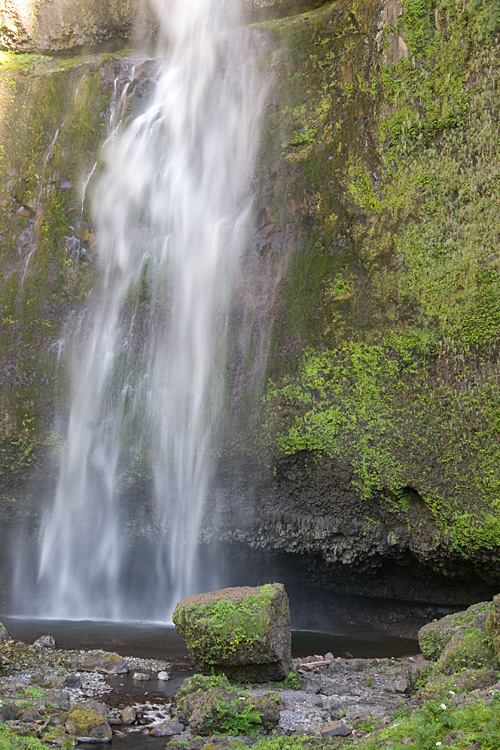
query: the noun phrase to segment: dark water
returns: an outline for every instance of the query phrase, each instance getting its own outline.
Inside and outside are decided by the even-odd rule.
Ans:
[[[31,643],[43,634],[50,634],[55,638],[58,649],[101,649],[107,651],[115,651],[123,655],[167,660],[175,670],[191,670],[191,664],[184,643],[172,627],[161,624],[136,622],[127,623],[83,621],[31,620],[0,616],[1,619],[14,639]],[[305,630],[292,631],[292,649],[294,657],[331,652],[336,656],[351,656],[361,658],[401,656],[418,653],[418,645],[416,640],[391,636],[369,625],[358,623],[349,627],[345,625],[336,632],[331,633]]]

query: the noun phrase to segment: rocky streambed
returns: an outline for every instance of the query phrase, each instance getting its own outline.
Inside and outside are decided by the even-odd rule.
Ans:
[[[132,745],[163,741],[173,748],[225,747],[238,737],[247,745],[263,735],[276,738],[292,735],[313,745],[349,742],[369,750],[374,746],[416,745],[423,732],[432,728],[433,747],[441,744],[454,748],[494,747],[490,741],[500,722],[499,639],[500,597],[491,602],[482,603],[428,624],[418,633],[422,654],[399,658],[345,658],[329,653],[293,659],[293,670],[283,682],[241,685],[230,684],[224,675],[204,676],[185,670],[179,680],[168,661],[125,656],[100,650],[59,649],[49,635],[30,645],[11,639],[5,628],[0,629],[0,721],[19,735],[40,738],[44,744],[67,748],[84,743],[132,741]],[[159,682],[173,689],[158,692]]]
[[[59,650],[50,636],[39,639],[32,645],[12,640],[4,631],[4,639],[0,644],[0,720],[22,735],[39,737],[44,743],[56,745],[111,741],[112,737],[135,733],[145,737],[165,737],[184,744],[186,740],[197,744],[195,738],[218,728],[202,722],[190,729],[184,715],[178,720],[176,698],[147,691],[151,680],[169,681],[171,674],[171,665],[161,660],[126,657],[114,653],[92,650]],[[364,734],[373,722],[387,724],[402,705],[414,705],[414,686],[428,664],[422,656],[397,659],[345,659],[329,653],[294,660],[293,680],[238,689],[237,700],[268,700],[273,708],[269,727],[274,734],[285,735],[343,736]],[[206,691],[197,692],[197,700],[207,704]],[[136,687],[127,694],[127,683]]]

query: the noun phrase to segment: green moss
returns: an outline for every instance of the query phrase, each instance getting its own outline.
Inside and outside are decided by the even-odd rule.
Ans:
[[[246,647],[253,649],[258,642],[264,641],[270,625],[269,614],[271,603],[276,594],[274,586],[267,584],[259,588],[258,593],[249,595],[237,601],[221,598],[206,604],[182,606],[178,604],[173,615],[173,620],[177,629],[183,634],[194,657],[209,665],[219,664],[237,652],[245,651]]]
[[[492,602],[481,602],[471,606],[466,610],[448,615],[421,628],[418,634],[419,645],[422,652],[427,659],[434,660],[438,659],[446,646],[458,631],[464,632],[470,628],[484,628],[488,617],[492,609]]]
[[[465,669],[498,669],[498,661],[494,655],[489,637],[482,631],[476,628],[470,628],[462,632],[455,634],[445,647],[439,659],[438,666],[439,670],[442,674],[449,675]]]
[[[207,691],[217,687],[229,688],[230,687],[228,679],[225,675],[208,675],[195,674],[186,679],[178,690],[176,697],[177,701],[182,701],[185,697],[194,693],[206,692]]]
[[[58,380],[59,391],[55,386],[56,344],[61,335],[61,325],[69,309],[84,299],[93,282],[92,232],[88,241],[78,246],[86,252],[76,253],[73,228],[76,220],[91,221],[81,208],[81,198],[77,193],[82,175],[91,173],[104,131],[112,87],[102,77],[111,57],[78,57],[65,61],[6,53],[0,58],[0,101],[2,105],[0,120],[0,192],[3,210],[0,214],[0,261],[3,272],[0,283],[0,360],[5,376],[0,393],[2,424],[0,430],[0,473],[18,480],[33,470],[49,442],[54,397],[59,401],[64,390],[64,377]]]
[[[78,737],[87,737],[91,736],[91,732],[98,727],[102,726],[103,722],[103,717],[96,712],[90,709],[76,709],[71,711],[68,717],[68,721],[71,725],[71,731]]]
[[[354,467],[354,484],[363,498],[377,494],[404,515],[399,496],[402,487],[415,487],[436,521],[442,544],[450,543],[467,555],[480,548],[490,549],[500,544],[499,411],[500,274],[497,224],[500,184],[497,178],[500,144],[497,123],[500,117],[498,55],[498,3],[469,0],[460,4],[407,0],[394,29],[386,27],[380,37],[381,58],[367,57],[359,38],[360,31],[375,34],[376,8],[367,3],[356,11],[357,31],[331,7],[304,19],[296,18],[273,28],[276,37],[289,48],[289,77],[278,86],[278,96],[289,100],[280,111],[291,132],[318,133],[282,155],[294,169],[283,176],[292,197],[301,196],[305,210],[296,222],[297,242],[281,292],[281,314],[274,330],[269,368],[272,381],[265,399],[265,428],[267,443],[278,455],[305,450],[334,457]],[[396,32],[408,45],[410,57],[392,65],[387,48]],[[290,138],[279,139],[289,149]]]

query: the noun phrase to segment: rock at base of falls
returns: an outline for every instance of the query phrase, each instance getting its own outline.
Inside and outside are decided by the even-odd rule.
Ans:
[[[288,597],[282,584],[268,584],[258,587],[230,588],[189,597],[177,604],[173,617],[176,630],[184,640],[197,670],[208,675],[214,669],[224,672],[231,680],[242,681],[265,682],[271,680],[282,680],[289,672],[291,661],[291,644],[290,621]]]
[[[116,653],[98,652],[90,652],[79,667],[82,671],[97,672],[109,675],[124,674],[128,673],[129,669],[125,660]]]

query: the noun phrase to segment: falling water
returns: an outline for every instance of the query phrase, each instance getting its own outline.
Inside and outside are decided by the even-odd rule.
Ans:
[[[55,498],[42,523],[38,579],[39,614],[52,617],[118,619],[140,611],[143,619],[167,618],[178,599],[201,586],[197,543],[213,469],[213,456],[223,404],[228,316],[231,294],[248,231],[251,199],[249,192],[254,160],[258,110],[262,87],[253,66],[252,33],[236,28],[235,0],[230,3],[231,20],[228,24],[228,4],[217,0],[153,0],[160,23],[161,45],[166,51],[154,93],[146,110],[107,143],[103,156],[104,170],[92,199],[99,252],[99,282],[74,337],[72,405]],[[134,524],[118,492],[120,475],[138,458],[149,461],[155,525],[161,542],[152,542],[146,559],[130,559],[124,528]],[[134,608],[124,592],[131,569],[136,577]]]

